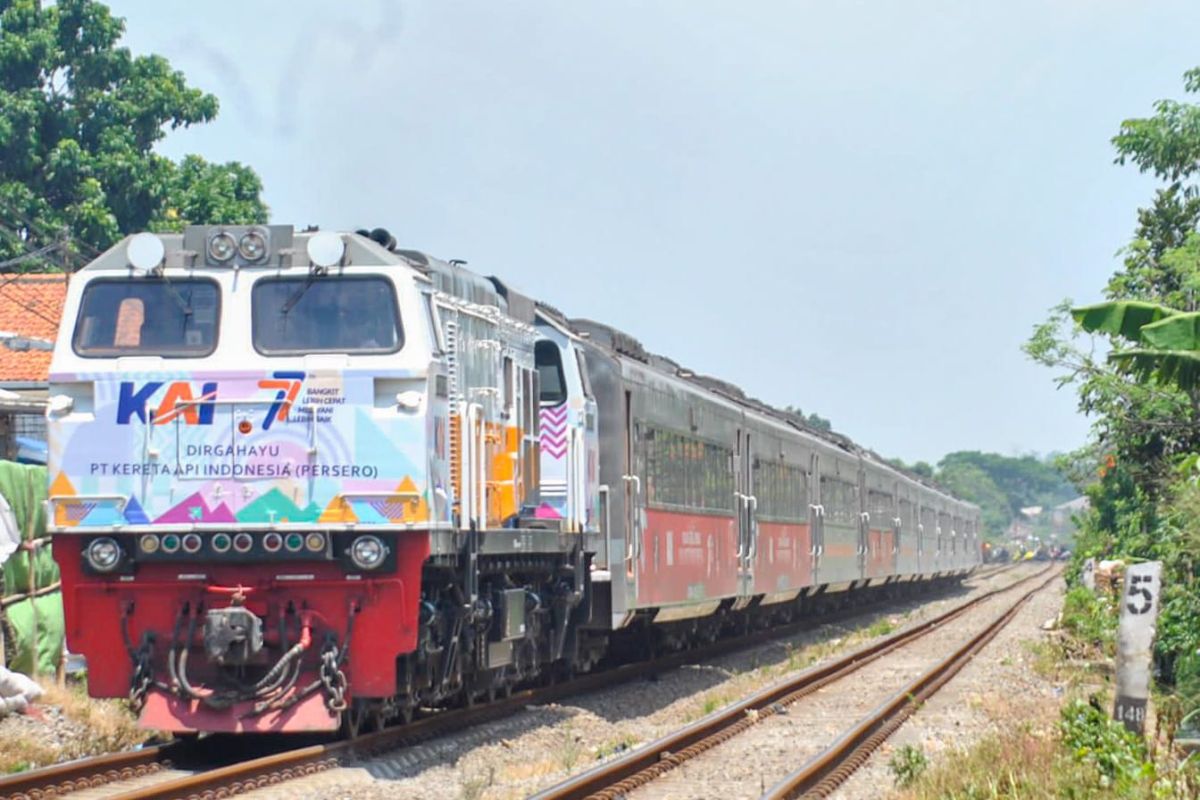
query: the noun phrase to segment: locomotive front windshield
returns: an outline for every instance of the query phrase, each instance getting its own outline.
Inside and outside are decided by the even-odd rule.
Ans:
[[[392,353],[404,344],[393,283],[382,277],[311,277],[305,278],[263,279],[256,283],[252,291],[254,347],[263,354],[293,354],[319,352],[355,353]]]
[[[94,280],[84,289],[74,336],[74,350],[82,357],[136,356],[201,357],[212,353],[216,343],[219,314],[219,289],[213,281],[198,279],[169,280],[162,278]]]

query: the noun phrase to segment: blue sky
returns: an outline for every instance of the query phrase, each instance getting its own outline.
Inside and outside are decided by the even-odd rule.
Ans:
[[[932,460],[959,448],[1015,453],[1069,449],[1083,443],[1088,424],[1049,372],[1027,361],[1018,348],[1049,307],[1065,297],[1096,300],[1154,184],[1131,168],[1114,166],[1110,139],[1123,118],[1148,114],[1155,99],[1180,96],[1182,71],[1200,64],[1200,3],[1100,0],[977,2],[504,2],[163,2],[112,0],[133,51],[162,53],[195,85],[219,95],[222,113],[213,124],[169,135],[161,151],[249,163],[262,175],[273,221],[333,228],[388,227],[403,244],[497,275],[574,315],[607,321],[693,369],[731,380],[765,401],[822,413],[841,431],[887,456]]]

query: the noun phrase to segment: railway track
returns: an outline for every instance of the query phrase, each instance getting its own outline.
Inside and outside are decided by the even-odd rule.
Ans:
[[[1050,577],[1030,589],[1000,615],[961,647],[893,695],[873,712],[850,728],[828,748],[774,785],[763,796],[763,800],[794,800],[798,798],[824,798],[831,794],[856,770],[863,765],[874,751],[913,713],[951,679],[1016,616],[1027,601],[1037,592],[1058,577],[1060,573],[1056,570]]]
[[[618,800],[711,749],[735,737],[774,714],[787,714],[787,706],[948,624],[988,600],[1042,578],[991,625],[917,681],[898,693],[875,714],[851,728],[834,746],[768,791],[764,798],[791,798],[809,795],[823,796],[842,782],[904,720],[896,715],[906,715],[948,680],[1013,617],[1028,598],[1056,578],[1060,572],[1049,564],[1045,569],[977,597],[941,615],[866,646],[838,660],[812,668],[793,678],[768,688],[629,753],[536,794],[532,800],[580,800],[585,797]]]
[[[570,696],[712,658],[820,626],[846,621],[886,606],[890,602],[883,598],[867,605],[729,639],[644,662],[629,663],[607,671],[585,675],[554,685],[523,690],[484,706],[441,711],[403,726],[362,735],[347,741],[326,741],[299,748],[260,743],[258,748],[269,752],[247,759],[243,742],[232,748],[228,737],[205,737],[195,741],[181,741],[69,762],[0,778],[0,797],[12,800],[44,800],[69,796],[90,800],[101,797],[146,800],[154,798],[210,798],[226,797],[309,775],[352,760],[413,745],[518,712],[529,705],[549,703]],[[1012,564],[970,575],[972,579],[990,578],[1020,566]],[[295,744],[295,736],[278,738],[280,743]]]

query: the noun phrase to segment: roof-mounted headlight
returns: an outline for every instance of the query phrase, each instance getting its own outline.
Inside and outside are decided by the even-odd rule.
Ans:
[[[126,248],[127,259],[134,268],[147,271],[155,269],[164,261],[165,249],[162,240],[155,234],[146,232],[136,234],[129,239]]]
[[[241,238],[238,245],[238,252],[245,261],[250,262],[256,262],[261,260],[266,256],[268,249],[266,239],[260,232],[253,230],[244,234]]]
[[[322,231],[313,234],[308,240],[306,247],[306,251],[312,264],[318,267],[327,268],[340,264],[345,252],[345,243],[340,234],[330,231]]]
[[[209,258],[218,263],[224,263],[232,259],[237,251],[237,243],[232,235],[226,232],[222,231],[213,235],[209,240],[207,246],[207,251]]]

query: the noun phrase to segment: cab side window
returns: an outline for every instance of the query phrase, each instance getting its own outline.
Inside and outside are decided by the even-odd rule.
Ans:
[[[535,362],[538,374],[540,388],[539,399],[541,403],[557,405],[567,400],[567,392],[560,350],[557,344],[549,340],[540,340],[535,343]]]

